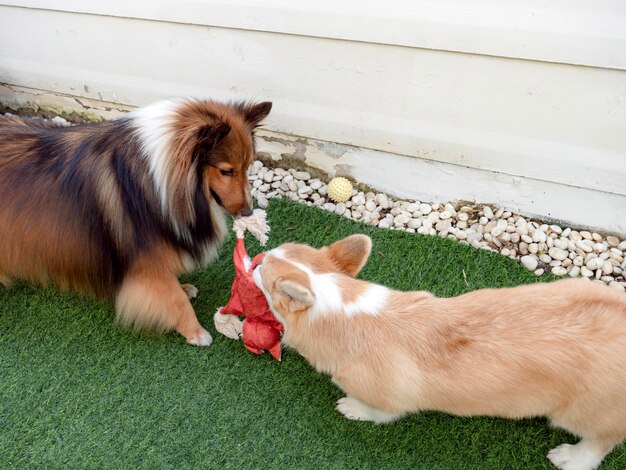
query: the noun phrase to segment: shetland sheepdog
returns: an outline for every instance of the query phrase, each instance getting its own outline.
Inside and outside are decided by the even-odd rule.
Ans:
[[[0,117],[0,282],[6,285],[16,279],[38,284],[56,284],[59,288],[94,294],[115,301],[117,317],[121,322],[138,328],[149,327],[162,331],[176,329],[190,344],[205,346],[211,344],[212,337],[199,323],[189,299],[198,294],[194,286],[179,284],[177,276],[205,266],[215,257],[226,235],[225,212],[235,216],[251,214],[251,200],[247,171],[254,158],[254,130],[271,110],[271,102],[225,104],[204,100],[167,100],[132,112],[117,120],[96,124],[62,127],[39,121]]]
[[[587,470],[597,468],[606,454],[626,438],[626,295],[611,288],[579,278],[504,289],[483,289],[452,298],[437,298],[428,292],[400,292],[354,278],[366,262],[371,248],[370,238],[357,234],[319,250],[302,245],[288,244],[268,252],[254,272],[255,283],[263,290],[274,313],[285,328],[283,342],[303,355],[317,370],[328,374],[347,396],[337,401],[337,410],[349,419],[385,423],[422,410],[437,410],[464,416],[486,415],[513,418],[547,416],[554,424],[583,439],[576,445],[563,444],[550,451],[547,458],[562,470]]]

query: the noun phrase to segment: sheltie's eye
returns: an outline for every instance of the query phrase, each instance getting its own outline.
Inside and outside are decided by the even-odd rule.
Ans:
[[[232,169],[220,169],[220,173],[224,176],[230,177],[234,176],[234,170]]]

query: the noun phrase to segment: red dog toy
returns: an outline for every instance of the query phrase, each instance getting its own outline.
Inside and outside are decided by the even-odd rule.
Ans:
[[[277,360],[281,361],[281,353],[280,340],[283,327],[276,319],[270,309],[264,295],[254,282],[253,277],[253,270],[262,260],[265,254],[260,254],[250,260],[245,248],[244,239],[244,231],[248,230],[259,239],[262,246],[266,243],[269,229],[266,223],[264,210],[256,209],[252,216],[235,219],[233,228],[237,235],[237,239],[234,254],[235,279],[232,286],[231,297],[226,306],[219,309],[214,316],[215,327],[221,333],[233,339],[239,339],[240,335],[246,349],[256,354],[262,354],[265,349]],[[237,317],[244,317],[244,322],[240,321]]]

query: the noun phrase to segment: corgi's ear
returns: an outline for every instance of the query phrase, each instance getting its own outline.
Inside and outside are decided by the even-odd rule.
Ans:
[[[360,271],[367,261],[370,254],[372,245],[371,240],[368,236],[360,234],[356,234],[343,239],[329,246],[328,249],[329,255],[333,263],[338,267],[340,271],[352,277],[356,276]]]
[[[296,280],[288,279],[278,281],[276,288],[282,293],[289,297],[290,308],[289,309],[293,311],[303,310],[308,308],[314,304],[315,298],[313,294],[309,288]]]

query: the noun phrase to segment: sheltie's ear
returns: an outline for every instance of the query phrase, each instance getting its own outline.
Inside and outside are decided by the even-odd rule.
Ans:
[[[270,112],[272,108],[272,102],[262,102],[257,104],[243,104],[242,110],[244,117],[247,123],[254,127],[258,126],[261,121],[267,117]]]
[[[368,236],[361,234],[357,234],[345,238],[333,244],[328,247],[328,253],[332,261],[343,273],[353,277],[357,275],[365,264],[370,254],[372,245],[371,240]]]
[[[193,156],[194,160],[207,155],[209,152],[213,151],[222,140],[228,135],[231,130],[231,128],[229,124],[222,122],[204,126],[198,130],[197,139],[197,143],[195,147]]]

